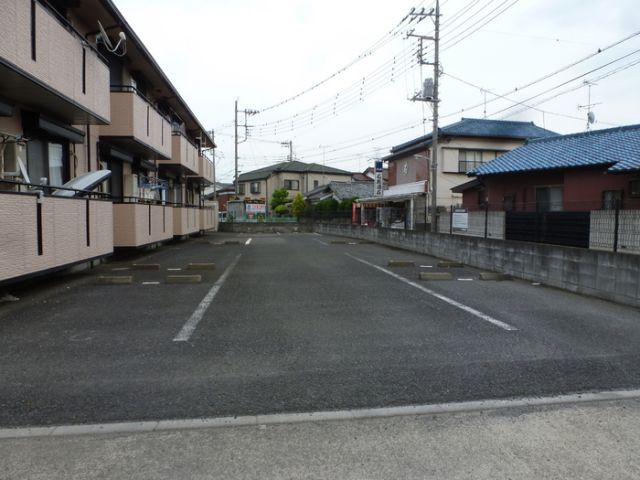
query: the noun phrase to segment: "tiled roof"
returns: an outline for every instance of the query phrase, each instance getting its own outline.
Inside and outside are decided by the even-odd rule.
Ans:
[[[319,199],[328,195],[331,195],[339,201],[352,198],[361,198],[373,196],[374,191],[374,182],[370,181],[364,182],[340,182],[332,181],[325,185],[320,186],[306,194],[305,197],[314,200]]]
[[[557,133],[539,127],[531,122],[462,118],[460,121],[439,129],[439,135],[443,137],[465,137],[500,138],[507,139],[524,140],[557,136]],[[391,155],[383,160],[391,160],[400,153],[404,153],[413,149],[424,148],[432,144],[432,133],[393,147],[391,150]]]
[[[596,166],[611,166],[607,169],[611,172],[622,172],[640,170],[640,125],[632,125],[623,127],[560,136],[530,141],[524,145],[504,154],[472,171],[469,175],[475,176],[557,169]]]
[[[262,179],[266,179],[274,173],[282,172],[303,173],[315,173],[351,175],[351,173],[343,170],[314,163],[306,163],[298,161],[286,161],[266,167],[248,172],[239,175],[239,182],[244,182]]]

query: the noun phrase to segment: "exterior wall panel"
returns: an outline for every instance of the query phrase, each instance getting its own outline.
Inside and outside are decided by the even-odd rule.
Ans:
[[[109,105],[109,71],[107,66],[91,48],[85,48],[86,56],[86,94],[82,90],[82,65],[83,47],[80,38],[68,30],[41,5],[36,2],[36,26],[35,43],[36,59],[32,60],[31,39],[31,3],[23,0],[10,0],[3,3],[3,11],[0,20],[0,31],[2,31],[2,42],[0,42],[0,56],[4,59],[38,80],[50,88],[96,115],[108,120],[110,116]]]
[[[37,200],[36,195],[0,194],[0,249],[3,255],[3,260],[0,264],[0,281],[6,280],[55,268],[110,254],[113,250],[113,233],[112,229],[113,213],[111,201],[89,200],[89,245],[87,246],[86,211],[86,200],[45,197],[42,201],[42,255],[38,255]]]
[[[173,235],[173,208],[167,206],[129,203],[131,204],[114,204],[114,247],[138,247],[171,239]],[[151,224],[151,231],[148,230]]]

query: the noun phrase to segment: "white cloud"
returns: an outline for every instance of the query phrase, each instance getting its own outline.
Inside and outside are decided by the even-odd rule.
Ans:
[[[343,66],[396,25],[414,3],[407,1],[346,1],[275,0],[266,4],[258,1],[186,0],[181,1],[115,0],[120,9],[204,125],[212,127],[227,124],[233,117],[233,100],[239,96],[241,108],[262,108],[305,89]],[[572,0],[559,2],[553,0],[521,1],[482,30],[454,47],[446,48],[453,34],[470,30],[472,24],[499,3],[486,0],[477,6],[492,4],[456,31],[455,13],[469,3],[464,0],[442,1],[443,37],[442,63],[445,71],[500,94],[568,64],[636,30],[640,24],[640,12],[631,0],[613,2]],[[311,154],[302,160],[322,161],[320,145],[331,145],[421,119],[422,106],[406,100],[412,91],[419,88],[420,78],[416,70],[405,76],[395,76],[392,84],[390,71],[376,80],[379,91],[341,114],[298,133],[279,133],[267,139],[277,142],[293,139],[296,152]],[[592,91],[597,117],[605,122],[623,124],[639,122],[640,93],[637,88],[640,66],[601,81]],[[398,39],[324,86],[292,103],[251,119],[254,124],[281,118],[311,107],[365,77],[402,51],[408,42]],[[408,140],[422,133],[417,129],[326,155],[333,166],[349,169],[364,169],[375,147],[385,147]],[[522,100],[640,47],[640,36],[563,74],[513,96]],[[484,93],[443,76],[441,113],[457,112],[464,107],[483,103]],[[248,142],[240,146],[242,170],[247,171],[285,156],[286,151],[274,143]],[[564,134],[584,129],[584,122],[529,110],[513,118],[532,120]],[[539,106],[552,112],[583,118],[586,113],[576,108],[587,100],[585,88]],[[218,170],[229,181],[233,167],[233,146],[228,129],[219,131],[218,141],[224,158]],[[445,125],[465,116],[482,117],[482,107],[443,119]],[[510,105],[506,101],[488,103],[489,114]],[[360,160],[339,160],[363,152]]]

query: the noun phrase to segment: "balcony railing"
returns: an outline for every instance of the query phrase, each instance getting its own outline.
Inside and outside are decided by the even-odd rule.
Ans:
[[[182,133],[174,131],[172,134],[172,153],[170,159],[158,161],[159,166],[160,165],[172,166],[179,169],[184,174],[190,176],[194,176],[199,174],[198,169],[198,148],[188,140]]]
[[[111,125],[100,127],[100,135],[109,139],[113,143],[129,152],[141,155],[147,158],[170,159],[172,154],[171,133],[171,127],[169,121],[151,104],[152,103],[132,86],[111,86]]]
[[[2,38],[0,45],[0,82],[3,86],[2,96],[12,101],[52,113],[71,124],[95,123],[102,124],[107,123],[110,117],[109,96],[109,72],[108,67],[98,52],[66,21],[38,2],[4,2],[0,23]]]
[[[0,244],[2,248],[2,260],[0,264],[0,283],[16,280],[111,254],[113,250],[112,204],[108,195],[91,192],[75,191],[87,197],[66,198],[47,194],[37,186],[0,180]]]
[[[114,246],[118,248],[137,247],[157,243],[171,239],[173,235],[173,209],[171,205],[165,205],[160,202],[128,197],[121,202],[114,204],[114,218],[113,222],[114,234]]]

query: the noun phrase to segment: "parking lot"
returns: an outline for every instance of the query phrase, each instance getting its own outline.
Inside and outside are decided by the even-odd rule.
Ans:
[[[516,280],[480,280],[481,272],[470,267],[446,265],[434,258],[357,241],[314,234],[210,235],[168,245],[151,253],[110,261],[96,269],[14,293],[22,300],[0,305],[0,426],[6,427],[190,418],[381,407],[635,388],[640,385],[640,314],[634,309]],[[420,273],[448,274],[449,280],[437,276],[420,280]]]

